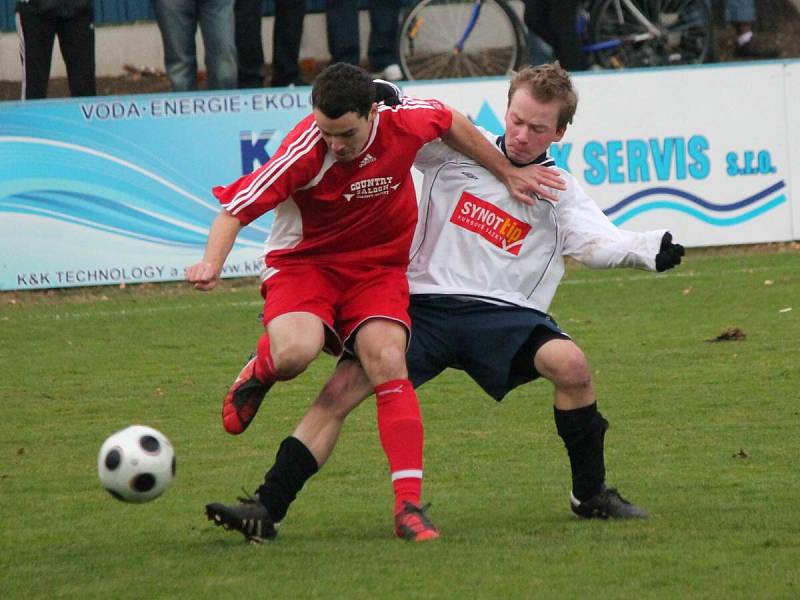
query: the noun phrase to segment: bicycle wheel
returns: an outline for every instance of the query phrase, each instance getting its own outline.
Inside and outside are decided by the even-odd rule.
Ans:
[[[518,67],[528,52],[519,19],[505,0],[420,0],[405,16],[400,28],[398,45],[401,69],[408,80],[424,79],[453,78],[506,75]]]
[[[709,57],[713,43],[713,32],[712,19],[707,0],[601,0],[596,3],[590,18],[591,44],[584,49],[593,53],[596,63],[606,68],[643,67],[680,64],[701,63]]]

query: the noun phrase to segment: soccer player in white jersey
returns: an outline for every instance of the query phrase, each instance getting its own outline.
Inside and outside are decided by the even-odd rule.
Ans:
[[[390,465],[395,496],[395,529],[397,536],[421,542],[439,535],[420,507],[423,435],[417,397],[407,374],[405,359],[409,326],[406,270],[417,217],[417,203],[409,168],[421,146],[440,137],[482,163],[509,184],[509,192],[527,202],[531,192],[549,193],[539,184],[561,185],[556,175],[546,169],[532,168],[521,174],[507,163],[465,117],[434,100],[416,100],[392,107],[375,104],[375,86],[363,69],[339,63],[319,74],[312,89],[313,112],[289,133],[274,156],[257,171],[213,192],[223,206],[210,231],[203,260],[187,269],[187,279],[201,290],[213,289],[240,229],[269,210],[275,209],[274,225],[266,247],[262,289],[264,334],[259,338],[256,352],[232,384],[223,402],[222,421],[227,432],[238,435],[248,427],[268,390],[277,382],[298,376],[322,350],[338,355],[343,351],[357,358],[377,398],[379,434]],[[316,469],[316,461],[306,446],[293,437],[282,442],[278,455],[301,470],[269,473],[254,497],[236,505],[208,504],[207,516],[219,525],[242,532],[250,540],[261,541],[275,536],[274,524],[283,519],[283,480],[309,477]]]
[[[591,373],[583,352],[546,313],[564,272],[564,255],[593,268],[630,267],[661,272],[679,264],[685,251],[666,230],[637,233],[616,228],[569,173],[556,167],[546,153],[550,145],[561,140],[576,111],[577,99],[568,73],[555,64],[520,70],[510,82],[504,136],[491,136],[499,154],[516,167],[538,164],[560,174],[567,186],[528,204],[511,197],[500,182],[476,162],[436,141],[423,148],[415,163],[424,173],[420,213],[408,272],[413,332],[407,357],[409,378],[416,388],[449,367],[465,370],[489,395],[499,401],[514,387],[543,376],[554,384],[554,420],[569,457],[572,475],[571,510],[582,518],[644,518],[648,514],[605,484],[604,438],[608,423],[598,410]],[[314,473],[331,455],[345,416],[373,391],[357,360],[341,360],[334,375],[291,436],[314,456]],[[278,476],[273,482],[284,490],[283,515],[308,478]],[[280,452],[270,473],[299,473]]]

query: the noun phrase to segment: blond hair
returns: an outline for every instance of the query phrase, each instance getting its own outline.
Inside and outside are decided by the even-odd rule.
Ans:
[[[511,80],[508,95],[509,106],[514,93],[520,88],[524,88],[537,100],[544,103],[556,101],[560,103],[557,129],[562,130],[571,123],[577,108],[578,96],[573,88],[569,73],[557,63],[543,64],[536,67],[528,66],[515,73]]]

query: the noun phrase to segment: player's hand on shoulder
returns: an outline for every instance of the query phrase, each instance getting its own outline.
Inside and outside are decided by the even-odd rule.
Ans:
[[[514,167],[510,174],[511,181],[509,187],[517,200],[527,204],[533,204],[538,197],[557,202],[557,192],[566,190],[566,183],[560,173],[555,169],[539,165],[529,165],[524,167]]]
[[[673,243],[672,234],[667,231],[663,235],[659,252],[656,256],[656,268],[657,272],[662,272],[672,268],[680,264],[685,253],[684,247],[680,244]]]
[[[393,83],[382,79],[375,79],[373,82],[376,92],[375,102],[382,102],[387,106],[395,106],[402,103],[403,95],[399,87]]]
[[[194,284],[195,289],[202,291],[209,291],[216,287],[219,280],[219,274],[215,268],[209,263],[204,261],[200,261],[186,269],[186,278],[189,283]]]

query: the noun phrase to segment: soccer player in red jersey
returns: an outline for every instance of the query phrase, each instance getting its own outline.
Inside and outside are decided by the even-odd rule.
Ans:
[[[604,440],[608,422],[600,413],[589,366],[581,348],[546,313],[564,273],[565,255],[593,268],[632,267],[661,272],[680,265],[685,249],[665,229],[638,233],[617,228],[583,190],[573,175],[558,167],[547,152],[551,144],[562,139],[578,105],[569,74],[556,64],[522,68],[510,82],[504,135],[484,134],[496,144],[497,154],[518,168],[534,164],[562,175],[565,186],[557,191],[557,203],[539,196],[535,204],[525,205],[510,197],[504,185],[474,161],[438,141],[425,146],[414,163],[424,174],[419,209],[421,215],[408,269],[413,335],[406,358],[409,379],[416,388],[450,367],[463,370],[494,399],[500,402],[511,389],[543,377],[554,385],[554,422],[567,451],[572,478],[570,510],[582,518],[646,519],[647,512],[627,500],[605,482]],[[374,392],[359,363],[344,356],[333,375],[285,444],[307,447],[316,461],[312,470],[287,463],[296,458],[280,450],[268,476],[268,484],[282,490],[282,516],[305,483],[329,459],[348,413]],[[397,524],[399,536],[411,539],[432,527],[422,509]]]
[[[520,201],[532,202],[528,194],[550,195],[544,186],[560,187],[560,180],[545,169],[518,170],[509,164],[465,117],[434,100],[412,100],[393,107],[375,104],[375,86],[364,70],[347,64],[331,65],[317,77],[312,92],[313,112],[290,132],[275,155],[259,169],[228,186],[213,189],[223,208],[211,228],[203,260],[187,269],[187,279],[201,290],[213,289],[240,229],[269,210],[275,210],[274,224],[266,248],[262,288],[265,332],[258,341],[257,351],[239,375],[223,401],[223,424],[228,433],[241,434],[253,419],[266,393],[275,382],[294,378],[323,350],[335,355],[345,352],[358,358],[376,394],[379,435],[390,466],[395,496],[396,534],[419,542],[439,535],[420,507],[423,443],[423,429],[416,395],[408,377],[405,360],[409,326],[406,269],[417,216],[417,204],[410,169],[419,148],[438,137],[488,167]],[[298,474],[269,472],[254,498],[231,506],[208,504],[208,518],[257,542],[275,536],[274,525],[284,518],[279,507],[286,505],[278,480],[305,477],[317,470],[317,462],[308,447],[291,437],[282,442],[279,453],[288,453]]]

